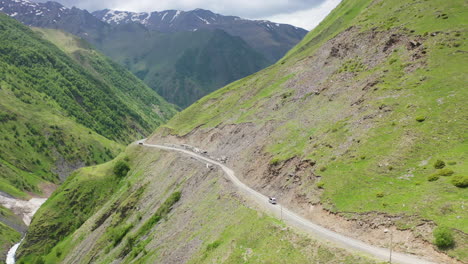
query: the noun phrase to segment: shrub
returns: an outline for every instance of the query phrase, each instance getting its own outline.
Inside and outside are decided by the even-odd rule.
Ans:
[[[382,192],[378,192],[376,195],[377,198],[383,198],[384,197],[384,193]]]
[[[441,169],[445,167],[445,162],[441,160],[437,160],[434,164],[434,168],[437,169]]]
[[[460,188],[464,188],[468,187],[468,176],[464,175],[457,175],[453,177],[451,182],[452,182],[453,185]]]
[[[214,242],[207,245],[206,249],[207,251],[211,251],[217,248],[221,245],[221,241],[217,240],[215,241]]]
[[[316,184],[317,188],[322,189],[324,188],[325,183],[323,182],[319,182]]]
[[[163,204],[162,203],[153,216],[145,222],[136,235],[137,237],[141,236],[145,234],[157,223],[168,215],[172,209],[173,205],[179,201],[182,195],[180,191],[179,191],[172,193],[166,200]]]
[[[326,171],[328,169],[324,166],[322,166],[319,170],[322,172]]]
[[[130,168],[127,162],[120,160],[119,160],[114,167],[113,171],[116,176],[120,178],[122,178],[126,176],[130,170]]]
[[[271,165],[276,166],[280,163],[280,160],[277,158],[275,158],[271,160],[270,163]]]
[[[446,249],[452,247],[454,244],[454,240],[453,235],[451,230],[445,227],[437,227],[433,232],[434,239],[434,243],[438,248],[442,249]]]
[[[427,180],[431,182],[436,181],[439,179],[439,175],[437,174],[431,174],[430,177],[429,175]]]
[[[450,176],[454,174],[454,171],[448,168],[446,168],[439,170],[437,173],[438,175],[443,176]]]
[[[120,243],[127,234],[133,227],[133,224],[128,224],[126,225],[121,227],[117,227],[113,229],[111,229],[110,235],[112,242],[112,246],[115,247],[120,244]]]
[[[419,122],[423,122],[427,119],[426,118],[425,116],[418,116],[417,118],[416,116],[416,121]]]
[[[454,161],[450,161],[446,163],[449,165],[455,165],[458,163]]]

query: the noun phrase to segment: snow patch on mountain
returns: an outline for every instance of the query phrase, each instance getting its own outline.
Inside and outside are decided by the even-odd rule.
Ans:
[[[171,20],[170,23],[171,23],[183,12],[178,10],[177,10],[175,14]]]
[[[204,22],[206,23],[204,24],[212,24],[207,20],[206,19],[199,17],[201,16],[196,15],[196,17],[203,21]]]
[[[165,12],[161,20],[165,20],[164,19],[167,15],[169,13]]]

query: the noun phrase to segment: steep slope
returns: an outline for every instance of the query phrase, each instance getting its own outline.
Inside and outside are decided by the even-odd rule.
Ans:
[[[176,113],[176,107],[166,102],[163,98],[153,91],[140,80],[124,68],[98,52],[91,47],[87,42],[68,33],[62,31],[50,29],[34,28],[45,39],[53,43],[78,63],[88,70],[94,77],[102,81],[110,87],[115,88],[112,93],[120,99],[124,104],[141,117],[141,122],[150,126],[159,125],[167,120]],[[141,136],[147,133],[147,127],[141,128],[133,124],[132,129],[139,131]]]
[[[466,195],[467,175],[466,152],[466,107],[467,89],[466,42],[467,10],[463,1],[347,1],[343,2],[313,31],[279,63],[263,71],[228,86],[202,99],[176,116],[153,136],[150,142],[185,143],[204,149],[217,156],[226,155],[229,159],[229,165],[253,187],[265,194],[276,194],[288,206],[321,223],[346,234],[383,246],[385,242],[380,236],[385,228],[393,225],[399,230],[395,232],[396,249],[430,256],[434,226],[448,226],[455,239],[454,247],[436,249],[466,261],[467,230]]]
[[[224,16],[200,9],[187,12],[177,11],[168,11],[148,13],[136,13],[105,10],[94,12],[95,17],[87,11],[74,8],[69,9],[55,2],[35,3],[24,0],[0,0],[0,11],[5,13],[28,25],[44,28],[60,29],[80,37],[90,42],[102,52],[131,71],[170,102],[185,108],[203,96],[235,80],[245,77],[270,65],[281,57],[292,47],[300,41],[307,31],[288,25],[274,23],[267,21],[252,21],[230,16]]]
[[[26,82],[31,82],[32,88],[52,98],[70,115],[75,117],[77,122],[95,130],[103,136],[124,142],[128,142],[137,137],[134,133],[135,129],[143,132],[152,130],[174,112],[168,104],[130,74],[115,64],[89,49],[87,53],[75,53],[85,63],[90,65],[85,69],[52,45],[42,40],[28,29],[17,25],[7,25],[2,32],[2,60],[5,72],[8,64],[26,75],[11,80],[22,79]],[[160,117],[156,111],[151,110],[159,104],[161,108]],[[22,95],[22,100],[27,103],[31,103],[27,95]],[[143,105],[137,109],[132,104],[133,102]],[[8,75],[4,73],[3,80],[9,80]],[[50,76],[56,78],[55,82],[51,83]],[[11,70],[11,75],[20,74]],[[6,17],[2,15],[2,20],[7,21]],[[40,80],[36,77],[49,77]]]
[[[51,188],[50,183],[57,184],[77,168],[110,160],[123,149],[121,143],[127,143],[136,138],[140,138],[151,131],[175,113],[174,107],[163,100],[134,76],[96,52],[89,49],[74,53],[82,60],[84,67],[68,56],[51,43],[44,40],[31,30],[5,15],[0,14],[0,134],[0,198],[10,196],[25,199],[44,194],[44,190]],[[6,246],[3,242],[11,244],[12,230],[3,226],[3,223],[23,233],[25,228],[21,220],[14,216],[10,210],[0,206],[0,215],[2,238],[2,250]],[[11,235],[2,235],[7,231]]]
[[[126,67],[166,99],[182,107],[186,107],[198,99],[224,85],[262,69],[270,64],[263,56],[252,49],[241,39],[230,35],[220,30],[209,31],[203,30],[192,32],[182,32],[170,34],[149,31],[137,25],[123,25],[113,29],[98,46],[107,55]],[[135,43],[135,38],[140,40]]]
[[[381,247],[389,247],[389,234],[383,231],[390,228],[394,250],[418,254],[439,263],[461,263],[440,254],[445,253],[466,262],[467,242],[466,183],[454,181],[466,175],[466,97],[466,24],[467,10],[463,1],[400,1],[344,0],[317,29],[312,32],[281,61],[265,70],[229,85],[207,96],[174,117],[166,126],[159,128],[148,141],[158,143],[188,144],[208,151],[208,155],[215,157],[226,156],[228,165],[250,186],[264,194],[278,197],[280,203],[324,226]],[[343,259],[340,251],[335,249],[325,254],[314,250],[328,247],[280,233],[261,213],[253,212],[246,220],[236,207],[250,204],[242,200],[218,172],[193,159],[167,152],[153,152],[142,147],[132,146],[126,151],[131,172],[123,179],[113,197],[99,206],[77,208],[74,200],[59,209],[59,199],[51,199],[34,220],[20,253],[24,262],[41,259],[49,263],[108,263],[112,261],[154,263],[243,263],[247,262],[298,263],[360,263],[366,260]],[[73,210],[90,218],[72,225],[65,221],[64,226],[80,226],[66,234],[48,237],[51,227],[46,224],[62,211]],[[436,226],[446,226],[456,241],[454,246],[438,249],[432,246],[432,232]],[[116,162],[80,171],[70,186],[97,175],[112,177]],[[79,188],[58,191],[55,195],[72,195],[80,200]],[[44,235],[51,243],[35,243]],[[296,249],[304,253],[307,258],[298,258]],[[329,258],[317,260],[320,255]]]
[[[205,163],[169,152],[134,145],[129,147],[124,155],[109,163],[79,170],[65,182],[38,213],[20,249],[18,263],[110,263],[115,261],[122,263],[296,263],[376,263],[363,257],[352,255],[348,252],[309,238],[285,227],[280,221],[247,207],[245,201],[237,195],[230,182],[224,179],[222,170],[207,168]],[[114,174],[114,169],[119,162],[127,162],[131,169],[127,176],[121,177]],[[96,193],[100,194],[98,199],[92,199]]]

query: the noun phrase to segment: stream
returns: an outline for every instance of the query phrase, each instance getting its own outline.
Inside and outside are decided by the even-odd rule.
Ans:
[[[18,248],[21,242],[20,242],[16,244],[8,251],[8,252],[6,260],[6,264],[15,264],[15,255]]]
[[[33,198],[27,201],[14,198],[6,195],[0,192],[0,205],[11,210],[14,213],[21,218],[26,225],[29,226],[34,215],[40,207],[48,198]],[[6,262],[8,264],[15,264],[15,256],[16,252],[20,245],[21,241],[14,245],[8,252]]]

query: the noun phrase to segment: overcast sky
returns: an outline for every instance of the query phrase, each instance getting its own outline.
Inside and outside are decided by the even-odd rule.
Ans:
[[[290,24],[310,30],[318,24],[341,0],[234,0],[135,0],[54,0],[68,7],[74,6],[91,11],[108,8],[109,9],[139,12],[159,11],[171,9],[182,10],[186,11],[198,8],[207,9],[223,15],[233,15],[251,19],[265,19],[277,22]],[[35,0],[41,2],[45,2],[45,0]]]

